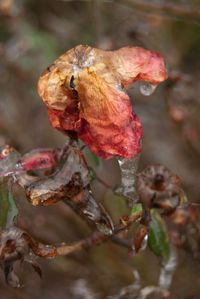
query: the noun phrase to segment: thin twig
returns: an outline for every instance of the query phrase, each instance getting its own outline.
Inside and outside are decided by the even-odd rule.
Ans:
[[[125,217],[119,226],[115,228],[114,233],[114,234],[109,236],[109,235],[102,234],[101,232],[96,232],[89,237],[80,241],[73,243],[69,245],[65,244],[57,245],[46,245],[36,241],[36,240],[32,238],[29,234],[25,233],[23,235],[24,239],[26,240],[34,254],[38,256],[47,258],[49,257],[53,258],[59,256],[65,256],[83,249],[88,249],[94,246],[99,245],[104,242],[110,239],[114,241],[114,242],[118,244],[126,247],[130,249],[132,249],[131,245],[130,245],[119,238],[117,238],[113,235],[116,235],[122,231],[127,229],[130,225],[134,223],[142,217],[143,213],[142,212],[135,215]]]
[[[150,13],[167,15],[168,16],[174,17],[178,17],[196,20],[200,20],[200,10],[199,8],[195,6],[196,7],[190,9],[184,5],[178,5],[171,3],[167,3],[167,0],[166,2],[161,4],[159,3],[152,2],[145,0],[116,0],[112,3],[119,4],[124,4],[134,8],[140,10]]]
[[[111,186],[103,180],[96,174],[95,173],[96,179],[99,183],[100,183],[105,187],[108,189],[111,189],[113,192],[113,187]]]
[[[94,172],[95,178],[100,184],[101,184],[108,189],[112,190],[113,192],[113,187],[107,183],[100,177],[98,175],[94,169],[94,168],[90,166],[89,169],[90,170],[91,170],[93,174]]]
[[[116,236],[112,236],[114,237],[111,237],[111,241],[116,244],[125,248],[126,248],[131,251],[133,250],[133,245],[130,240],[122,238]]]
[[[168,17],[175,17],[193,20],[200,20],[200,11],[199,7],[195,6],[188,10],[188,6],[184,5],[179,5],[172,3],[167,3],[167,0],[164,4],[159,3],[151,2],[147,0],[104,0],[103,2],[107,3],[119,4],[123,4],[134,8],[140,10],[147,12],[147,13],[160,14],[164,15]],[[58,1],[67,2],[71,2],[74,0],[56,0]],[[81,2],[89,2],[92,0],[78,0]]]
[[[102,29],[103,24],[102,23],[101,10],[102,4],[102,0],[93,0],[93,15],[95,30],[95,45],[98,47],[100,45],[102,34]]]

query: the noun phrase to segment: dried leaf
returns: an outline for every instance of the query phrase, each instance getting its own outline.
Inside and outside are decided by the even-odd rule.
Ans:
[[[15,174],[15,178],[17,181],[25,190],[27,197],[33,205],[42,205],[47,206],[62,200],[72,207],[79,215],[91,223],[96,225],[99,230],[106,234],[111,234],[113,229],[112,221],[102,206],[96,202],[90,190],[91,174],[82,153],[75,142],[68,140],[68,142],[63,149],[39,149],[33,150],[21,157],[18,154],[16,158],[16,152],[11,146],[5,146],[0,148],[0,168],[2,164],[2,174],[11,175]],[[0,211],[0,224],[4,227],[12,214],[14,210],[14,202],[12,198],[12,194],[5,188],[2,193],[0,192],[2,199],[0,203],[1,210]],[[51,174],[45,173],[41,178],[36,172],[33,176],[27,173],[29,171],[39,170],[51,169]],[[9,172],[6,165],[10,161]],[[9,224],[13,225],[13,217],[9,223]],[[9,218],[7,216],[10,211]],[[15,159],[12,158],[14,154]]]
[[[21,286],[19,280],[19,279],[14,270],[15,263],[20,262],[21,267],[24,261],[30,264],[40,277],[42,276],[42,272],[40,267],[38,263],[36,262],[35,258],[36,258],[35,254],[42,256],[51,257],[56,255],[56,247],[52,245],[53,246],[47,246],[43,244],[38,242],[34,239],[26,232],[17,227],[13,226],[7,229],[1,230],[0,235],[0,263],[2,268],[4,272],[6,282],[12,287],[16,288]]]
[[[10,227],[9,229],[1,230],[0,237],[0,260],[2,267],[4,271],[6,281],[10,286],[15,287],[20,287],[19,279],[14,270],[14,265],[16,261],[23,261],[24,256],[28,254],[29,252],[29,248],[27,242],[24,240],[23,235],[23,231],[18,228],[14,227]]]
[[[3,268],[4,270],[5,279],[7,284],[12,287],[15,288],[19,288],[20,286],[20,282],[18,277],[15,272],[13,267],[13,263],[5,263]]]
[[[109,216],[100,204],[96,202],[90,190],[90,173],[84,157],[78,147],[74,144],[66,147],[58,162],[58,166],[55,172],[50,175],[44,176],[42,177],[32,176],[25,174],[16,175],[18,183],[24,188],[28,199],[34,206],[39,205],[48,206],[62,200],[69,205],[77,213],[91,224],[95,225],[101,231],[106,234],[111,234],[113,227],[112,222]]]
[[[42,275],[42,271],[40,266],[36,261],[32,261],[31,260],[27,261],[29,262],[35,271],[39,276],[41,279]]]
[[[133,111],[130,100],[124,89],[137,80],[142,80],[147,81],[152,84],[158,84],[166,79],[166,71],[163,59],[160,54],[136,47],[127,47],[114,51],[105,51],[87,46],[80,45],[68,51],[57,59],[41,76],[38,83],[38,90],[39,94],[48,108],[49,118],[52,126],[65,133],[75,132],[77,136],[86,143],[92,152],[106,159],[116,156],[131,158],[140,152],[140,143],[142,130],[140,121]]]
[[[28,198],[33,205],[49,205],[65,198],[72,198],[76,196],[81,193],[84,187],[88,186],[90,180],[87,166],[84,160],[80,151],[72,147],[68,147],[62,157],[63,161],[60,161],[58,167],[54,173],[48,176],[42,177],[42,178],[25,174],[24,175],[20,174],[17,178],[18,183],[25,189]]]
[[[147,236],[148,230],[147,226],[143,225],[141,226],[140,226],[136,233],[135,237],[134,238],[134,242],[135,252],[137,253],[143,246],[143,242],[146,236]]]

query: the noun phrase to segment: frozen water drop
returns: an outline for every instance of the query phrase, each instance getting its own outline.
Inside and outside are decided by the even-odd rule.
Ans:
[[[142,82],[140,86],[140,90],[141,94],[143,94],[145,96],[150,96],[155,90],[157,86],[156,84],[151,84],[147,82]]]

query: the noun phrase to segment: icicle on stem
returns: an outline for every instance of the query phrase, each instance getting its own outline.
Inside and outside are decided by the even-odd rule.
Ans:
[[[177,266],[177,254],[175,248],[171,247],[169,260],[163,264],[163,265],[160,272],[159,281],[159,287],[162,289],[168,290],[170,289],[173,277],[175,271]]]
[[[138,166],[139,159],[139,155],[137,155],[137,156],[131,159],[122,158],[118,158],[118,161],[121,172],[121,184],[115,191],[116,194],[124,196],[128,199],[128,203],[132,206],[133,202],[134,202],[134,198],[136,194],[135,183],[135,177]]]

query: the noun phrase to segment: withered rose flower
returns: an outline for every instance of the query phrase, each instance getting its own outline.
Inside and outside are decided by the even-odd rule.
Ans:
[[[137,190],[141,201],[145,206],[150,208],[155,207],[162,208],[167,211],[171,211],[175,209],[178,205],[180,201],[181,194],[180,182],[181,182],[179,177],[171,172],[169,169],[162,165],[156,164],[155,165],[151,165],[147,167],[138,175],[136,185]]]
[[[131,158],[140,152],[140,143],[142,130],[140,121],[133,111],[130,99],[125,90],[132,83],[139,80],[143,80],[155,85],[165,80],[167,76],[163,58],[160,54],[136,47],[125,47],[115,51],[106,51],[86,46],[80,45],[68,51],[57,59],[41,76],[38,83],[38,90],[39,94],[48,108],[49,118],[52,126],[65,133],[79,137],[95,154],[106,159],[116,156]]]

